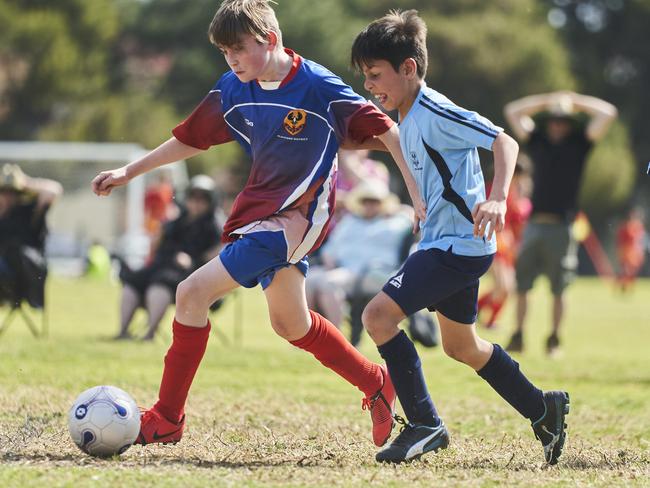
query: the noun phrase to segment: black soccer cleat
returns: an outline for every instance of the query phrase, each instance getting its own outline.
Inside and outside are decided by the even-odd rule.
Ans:
[[[523,352],[524,347],[523,344],[523,335],[521,331],[517,331],[512,335],[508,344],[505,349],[508,352]]]
[[[570,407],[569,393],[561,391],[549,391],[544,393],[543,398],[545,406],[545,411],[543,416],[532,425],[535,436],[542,444],[546,462],[551,465],[556,464],[562,452],[566,438],[566,433],[567,425],[565,422],[565,416],[569,413]]]
[[[432,451],[436,452],[441,449],[445,449],[449,443],[449,434],[444,424],[441,419],[437,427],[432,427],[421,424],[405,424],[402,428],[399,435],[388,446],[377,453],[376,458],[377,462],[396,463],[400,463],[418,458],[425,453]]]
[[[547,355],[552,356],[557,355],[560,351],[560,339],[556,333],[552,333],[547,339],[546,344],[546,351]]]

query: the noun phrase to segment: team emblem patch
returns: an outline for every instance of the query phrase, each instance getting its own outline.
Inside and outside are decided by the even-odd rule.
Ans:
[[[286,116],[283,124],[285,129],[290,135],[294,136],[298,134],[302,131],[304,127],[306,122],[306,118],[307,114],[304,110],[297,109],[295,110],[291,110]]]

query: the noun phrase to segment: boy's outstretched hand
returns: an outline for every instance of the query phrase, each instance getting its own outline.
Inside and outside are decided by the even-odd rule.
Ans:
[[[491,240],[494,232],[499,232],[504,228],[506,209],[506,200],[493,200],[489,199],[480,203],[476,204],[472,212],[472,216],[474,221],[474,228],[473,233],[475,237],[484,237],[489,223],[489,228],[487,240]]]
[[[415,234],[419,231],[420,227],[420,222],[424,222],[426,219],[426,214],[427,208],[424,200],[420,197],[418,192],[416,197],[412,199],[414,211],[414,215],[413,232]]]
[[[99,196],[108,196],[115,187],[125,185],[129,180],[128,175],[127,177],[125,166],[114,170],[103,171],[93,179],[91,183],[92,191]]]

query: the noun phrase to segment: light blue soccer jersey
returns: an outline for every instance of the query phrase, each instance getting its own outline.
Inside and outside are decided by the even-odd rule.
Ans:
[[[467,256],[482,256],[496,253],[496,239],[477,238],[473,236],[473,221],[471,212],[475,204],[485,200],[485,187],[477,147],[491,150],[494,140],[503,129],[476,113],[460,108],[443,95],[428,87],[424,84],[410,110],[400,122],[400,138],[403,154],[414,176],[427,208],[426,222],[420,224],[422,237],[417,249],[435,248],[445,250],[451,248],[454,253]]]

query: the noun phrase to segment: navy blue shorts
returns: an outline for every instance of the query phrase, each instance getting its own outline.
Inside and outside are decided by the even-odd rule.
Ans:
[[[269,286],[277,270],[293,264],[306,276],[309,265],[306,257],[295,263],[288,263],[287,258],[287,245],[283,232],[262,231],[243,235],[238,239],[225,247],[220,253],[220,260],[233,279],[246,288],[253,288],[259,283],[264,289]]]
[[[402,267],[383,287],[383,291],[395,301],[407,316],[425,308],[431,311],[436,310],[449,319],[466,324],[473,324],[476,320],[478,309],[477,302],[480,277],[488,270],[493,260],[494,255],[473,257],[454,254],[450,250],[428,249],[418,251],[409,256]]]

